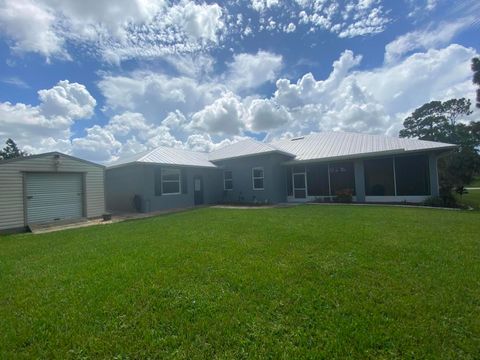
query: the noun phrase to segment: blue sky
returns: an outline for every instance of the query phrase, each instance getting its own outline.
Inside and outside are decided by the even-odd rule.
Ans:
[[[397,135],[403,120],[410,112],[427,101],[461,97],[474,98],[475,90],[471,82],[470,61],[480,50],[480,5],[479,1],[413,0],[396,1],[364,0],[339,1],[333,0],[255,0],[215,2],[149,0],[85,1],[67,0],[0,0],[0,140],[11,137],[24,149],[33,153],[56,150],[104,163],[125,155],[159,146],[168,146],[207,151],[246,137],[252,137],[266,141],[318,131],[351,131]],[[468,120],[480,119],[479,111],[475,110]]]

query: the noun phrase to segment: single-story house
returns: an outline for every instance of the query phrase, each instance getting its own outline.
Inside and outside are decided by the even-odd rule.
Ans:
[[[438,195],[437,159],[455,147],[451,144],[410,139],[391,138],[387,136],[336,132],[324,132],[268,143],[251,140],[240,141],[209,153],[162,147],[120,159],[106,169],[106,189],[107,209],[113,211],[136,211],[145,212],[225,202],[266,202],[271,203],[328,200],[335,197],[340,192],[353,193],[353,202],[420,202],[429,196]]]
[[[94,163],[57,152],[51,152],[42,154],[0,161],[0,231],[7,231],[24,230],[28,225],[32,224],[74,219],[100,217],[105,211],[105,200],[104,181],[105,167]]]

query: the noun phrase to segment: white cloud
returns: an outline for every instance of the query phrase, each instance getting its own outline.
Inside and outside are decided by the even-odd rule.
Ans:
[[[135,72],[127,76],[104,76],[99,83],[99,87],[106,99],[106,106],[115,111],[128,111],[141,112],[151,121],[160,121],[170,112],[180,111],[187,114],[197,111],[221,96],[225,89],[221,84],[207,82],[202,83],[192,78],[184,76],[173,77],[158,73],[148,72]]]
[[[283,56],[264,51],[258,51],[257,54],[249,54],[245,53],[234,55],[233,61],[228,64],[227,84],[233,89],[239,91],[247,89],[254,89],[267,82],[275,80],[283,65],[282,58]]]
[[[335,92],[351,68],[359,64],[361,60],[361,56],[354,56],[352,51],[346,50],[333,64],[333,71],[325,81],[316,81],[311,73],[306,74],[294,84],[291,84],[289,80],[285,79],[279,79],[276,84],[278,88],[274,95],[279,104],[290,107],[294,107],[302,105],[318,103],[320,98],[329,97],[333,97]]]
[[[72,141],[72,149],[74,154],[79,157],[101,162],[109,162],[112,158],[112,153],[115,153],[121,149],[122,145],[110,131],[98,125],[94,125],[93,127],[86,129],[87,135],[82,138],[74,138]]]
[[[385,28],[389,21],[389,19],[384,16],[381,7],[377,7],[372,9],[362,17],[350,24],[343,28],[339,28],[338,33],[340,38],[349,38],[371,34],[375,34],[383,32]]]
[[[291,22],[290,24],[289,22],[288,26],[285,26],[283,30],[287,33],[291,33],[295,31],[296,30],[296,26],[295,24]]]
[[[240,133],[244,125],[242,120],[244,111],[243,106],[240,99],[232,93],[228,92],[221,97],[192,116],[192,121],[189,128],[198,129],[211,133],[227,135],[234,135]]]
[[[456,87],[460,84],[464,84],[467,80],[471,81],[471,76],[470,64],[471,58],[478,55],[475,50],[458,45],[453,44],[445,48],[438,50],[432,49],[426,52],[413,54],[401,62],[391,66],[384,66],[373,71],[361,72],[355,75],[359,84],[370,92],[378,102],[382,104],[392,113],[409,111],[431,100],[444,100],[454,95],[458,97],[474,97],[474,88],[472,83],[455,94],[448,94],[449,90]]]
[[[456,35],[467,27],[471,25],[473,18],[464,18],[454,22],[442,23],[432,29],[432,27],[422,30],[413,31],[398,37],[393,41],[386,45],[384,59],[386,63],[392,63],[400,59],[403,55],[415,50],[424,50],[449,44]]]
[[[206,5],[206,4],[198,5],[191,1],[184,4],[174,6],[170,11],[168,15],[172,18],[171,22],[180,25],[188,36],[196,39],[205,40],[209,40],[214,42],[218,42],[218,33],[224,26],[222,19],[222,8],[217,4]]]
[[[29,0],[3,0],[0,4],[0,29],[13,40],[12,49],[17,52],[31,52],[38,53],[48,58],[52,56],[67,57],[66,53],[63,48],[63,39],[56,34],[54,27],[55,17],[50,9],[42,7],[36,2]]]
[[[93,127],[85,129],[87,133],[85,137],[79,137],[72,139],[72,146],[71,151],[74,155],[100,162],[110,162],[117,159],[122,156],[130,155],[135,153],[160,146],[178,147],[182,147],[182,143],[171,134],[168,126],[162,125],[158,126],[147,122],[143,115],[139,113],[127,112],[113,116],[105,126],[94,125]]]
[[[65,43],[88,45],[84,48],[93,55],[114,63],[133,58],[152,58],[174,54],[196,52],[218,43],[225,26],[223,19],[225,11],[217,4],[198,4],[185,0],[169,7],[163,0],[120,0],[116,2],[88,0],[83,1],[71,0],[1,0],[0,5],[0,26],[9,39],[13,40],[13,50],[20,52],[36,52],[48,57],[68,58],[65,48]]]
[[[16,76],[12,76],[10,77],[5,77],[0,80],[3,83],[17,87],[23,89],[29,89],[30,87],[25,81],[20,78]]]
[[[271,100],[265,99],[253,99],[249,108],[249,123],[252,130],[256,132],[272,130],[288,124],[292,121],[292,117],[285,107],[277,104]]]
[[[61,81],[51,89],[38,91],[40,104],[35,106],[20,103],[12,104],[8,102],[0,103],[0,138],[12,138],[22,147],[30,152],[50,151],[54,149],[67,152],[69,148],[69,138],[71,134],[71,127],[76,119],[91,117],[96,102],[83,85],[66,81]]]
[[[259,12],[261,12],[272,7],[277,6],[278,6],[280,1],[278,0],[251,0],[251,5],[253,9]]]
[[[342,38],[348,38],[383,32],[390,20],[387,14],[381,5],[379,0],[361,0],[357,2],[348,2],[304,0],[296,0],[300,10],[298,11],[299,23],[311,26],[311,32],[318,29],[327,31],[337,34]]]
[[[41,101],[40,110],[46,116],[60,116],[72,119],[89,118],[93,115],[96,104],[96,100],[92,97],[84,85],[76,83],[71,83],[67,80],[57,82],[59,83],[53,87],[54,88],[41,90],[38,93]]]
[[[332,130],[355,131],[375,133],[385,133],[396,136],[404,118],[420,105],[432,100],[445,100],[456,97],[465,97],[473,99],[475,92],[471,80],[470,59],[476,55],[475,50],[458,45],[451,45],[443,49],[414,54],[395,65],[387,64],[372,70],[351,72],[352,67],[359,63],[361,58],[355,56],[348,50],[334,64],[334,69],[326,80],[316,80],[312,74],[306,74],[293,85],[288,79],[278,79],[277,89],[272,100],[286,108],[292,119],[286,127],[271,127],[267,138],[279,137],[286,131],[296,134],[300,134],[321,130]],[[472,119],[480,116],[476,109]]]

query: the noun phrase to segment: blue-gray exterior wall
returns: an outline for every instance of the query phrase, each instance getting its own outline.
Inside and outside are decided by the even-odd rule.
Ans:
[[[198,168],[186,167],[181,169],[186,176],[187,189],[186,193],[171,195],[167,194],[155,195],[155,179],[154,172],[156,167],[168,168],[165,166],[146,164],[132,164],[126,166],[115,168],[107,169],[106,174],[106,191],[107,207],[108,211],[132,212],[136,211],[133,200],[135,195],[139,195],[142,200],[142,212],[146,212],[189,207],[194,206],[194,177],[198,175],[203,178],[203,195],[205,204],[212,204],[218,202],[221,197],[223,187],[221,173],[218,169]],[[179,167],[171,166],[170,168],[181,168]]]
[[[223,188],[223,171],[228,170],[232,171],[233,183],[233,189],[228,191],[223,191],[222,202],[259,202],[278,203],[287,201],[286,176],[286,167],[281,164],[291,158],[277,153],[270,153],[268,154],[229,159],[216,162],[216,165],[222,169],[222,190]],[[264,171],[264,186],[263,190],[253,190],[253,183],[252,172],[254,167],[262,167]]]
[[[200,168],[183,168],[186,177],[187,189],[186,193],[175,195],[164,194],[160,195],[155,195],[155,180],[154,171],[157,166],[153,165],[144,165],[144,171],[145,183],[143,197],[145,205],[144,211],[148,212],[151,211],[164,210],[178,208],[184,208],[194,206],[194,177],[201,176],[203,180],[203,192],[204,204],[212,204],[217,203],[222,191],[221,185],[221,174],[218,169]],[[170,168],[179,168],[174,166]],[[164,165],[162,168],[166,168]]]

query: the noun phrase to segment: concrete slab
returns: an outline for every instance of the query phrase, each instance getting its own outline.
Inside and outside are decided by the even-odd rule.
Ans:
[[[200,208],[200,207],[181,208],[147,213],[112,213],[112,219],[104,222],[102,218],[88,219],[85,218],[72,220],[64,220],[41,224],[33,224],[28,226],[31,232],[35,234],[47,233],[51,232],[97,225],[102,225],[115,223],[130,220],[146,218],[170,214],[177,213]]]

